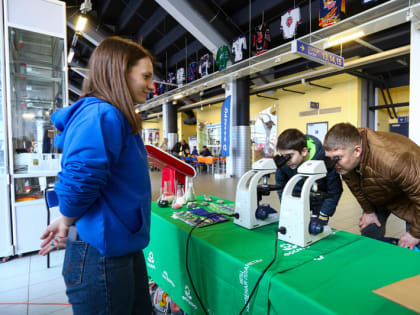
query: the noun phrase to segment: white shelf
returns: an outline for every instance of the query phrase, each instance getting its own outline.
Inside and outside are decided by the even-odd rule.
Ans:
[[[47,172],[31,173],[27,173],[11,174],[12,178],[23,178],[42,177],[48,177],[57,176],[59,171],[45,171]]]

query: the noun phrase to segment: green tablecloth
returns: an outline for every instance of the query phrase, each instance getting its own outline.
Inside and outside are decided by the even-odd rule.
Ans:
[[[391,283],[420,273],[420,254],[395,246],[386,244],[345,232],[336,233],[304,249],[281,241],[278,242],[278,256],[276,261],[264,276],[248,308],[249,314],[298,314],[302,312],[351,314],[362,313],[400,314],[409,311],[402,307],[372,293],[372,290]],[[238,314],[252,290],[260,274],[274,256],[275,224],[251,230],[236,226],[232,221],[195,229],[190,243],[189,254],[189,264],[194,284],[209,314]],[[152,209],[151,238],[150,244],[144,251],[149,274],[174,300],[187,314],[202,314],[203,312],[189,282],[185,265],[187,233],[193,228],[182,221],[171,218],[173,212],[172,208],[160,208],[153,204]]]

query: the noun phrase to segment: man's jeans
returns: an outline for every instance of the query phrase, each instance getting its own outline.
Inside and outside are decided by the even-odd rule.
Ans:
[[[82,240],[67,238],[67,244],[62,274],[67,288],[66,292],[73,309],[74,315],[80,315],[101,314],[105,315],[112,314],[152,314],[152,308],[148,288],[148,280],[146,267],[143,252],[140,251],[119,257],[104,257],[93,247]]]

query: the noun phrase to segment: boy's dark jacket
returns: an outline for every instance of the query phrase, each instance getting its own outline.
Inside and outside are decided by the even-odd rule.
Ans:
[[[342,187],[342,183],[339,175],[334,168],[333,170],[328,171],[327,176],[316,181],[318,187],[318,191],[324,192],[328,194],[328,197],[323,200],[316,200],[312,198],[310,202],[311,208],[315,213],[319,213],[320,211],[329,216],[333,215],[343,190]],[[288,181],[292,177],[297,174],[297,169],[291,169],[288,165],[283,165],[281,168],[277,169],[275,178],[276,180],[276,184],[283,187],[278,193],[281,200],[284,187]],[[324,160],[325,152],[319,139],[310,135],[305,135],[314,141],[315,145],[315,154],[311,160]],[[304,180],[301,180],[295,187],[292,195],[300,195]]]

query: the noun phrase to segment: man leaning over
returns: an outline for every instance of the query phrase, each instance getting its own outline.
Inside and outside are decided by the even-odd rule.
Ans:
[[[400,239],[397,245],[412,249],[420,244],[420,147],[415,143],[406,137],[395,133],[387,132],[376,132],[367,128],[357,128],[348,123],[339,123],[332,127],[328,132],[325,138],[324,145],[326,156],[337,159],[336,170],[340,174],[363,209],[363,213],[360,219],[359,226],[362,235],[377,239],[383,238],[385,234],[385,224],[391,212],[407,222],[407,231]]]

